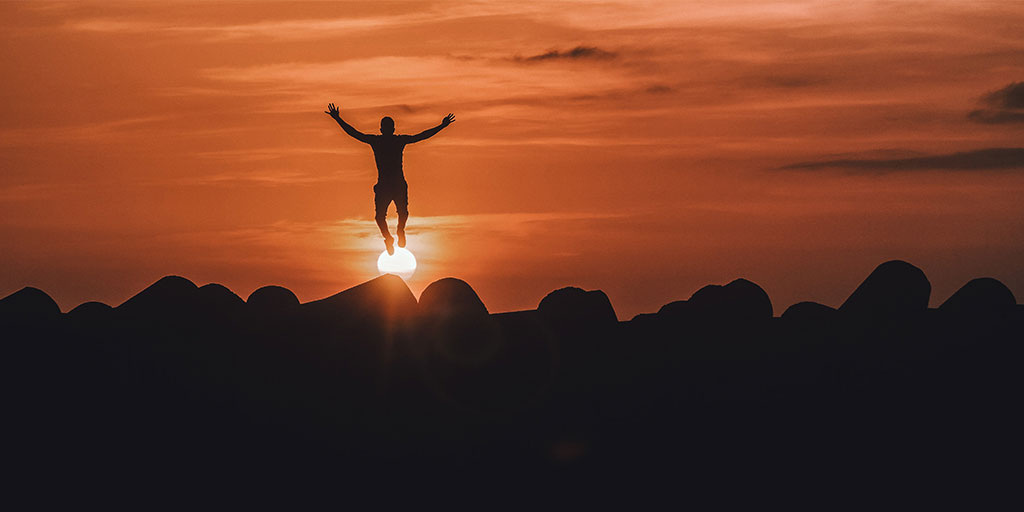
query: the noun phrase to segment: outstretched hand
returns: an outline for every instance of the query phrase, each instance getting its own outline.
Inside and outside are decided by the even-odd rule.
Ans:
[[[455,121],[455,116],[451,113],[449,113],[443,120],[441,123],[441,127],[446,127],[450,124]]]
[[[340,112],[338,108],[332,103],[330,103],[328,107],[328,110],[324,112],[330,115],[330,116],[334,118],[338,118],[340,116]]]

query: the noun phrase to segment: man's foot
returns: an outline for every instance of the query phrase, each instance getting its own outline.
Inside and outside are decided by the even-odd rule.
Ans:
[[[394,240],[392,237],[388,237],[384,239],[386,247],[387,252],[390,256],[394,254]]]
[[[398,247],[403,248],[406,246],[406,239],[404,230],[399,230],[397,233],[397,241]]]

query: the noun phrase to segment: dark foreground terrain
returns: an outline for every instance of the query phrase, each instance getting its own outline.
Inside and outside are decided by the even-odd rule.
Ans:
[[[507,482],[591,482],[591,491],[633,477],[672,491],[728,482],[733,492],[750,492],[754,483],[796,491],[835,489],[837,496],[889,489],[918,489],[933,495],[966,482],[994,490],[1012,487],[1019,464],[1021,343],[1024,338],[1024,309],[1005,286],[993,279],[973,279],[936,309],[928,309],[930,285],[923,272],[905,261],[881,264],[838,309],[805,301],[778,315],[762,288],[742,278],[723,286],[711,285],[656,312],[620,322],[603,292],[566,288],[549,293],[535,310],[490,315],[468,283],[446,278],[429,285],[418,302],[400,278],[386,275],[319,301],[301,304],[289,290],[268,285],[244,300],[216,283],[198,287],[182,277],[167,276],[117,307],[87,302],[64,314],[44,292],[29,287],[0,300],[5,389],[6,463],[22,480],[53,490],[83,484],[98,492],[159,482],[182,490],[195,482],[268,481],[317,478],[336,482],[462,477]]]

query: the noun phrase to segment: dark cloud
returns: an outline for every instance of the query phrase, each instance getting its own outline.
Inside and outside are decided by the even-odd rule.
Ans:
[[[521,62],[536,62],[556,60],[582,60],[586,59],[599,60],[605,60],[614,58],[617,54],[597,47],[587,46],[578,46],[567,51],[553,50],[544,53],[526,57],[517,56],[512,59]]]
[[[645,88],[645,92],[652,94],[664,94],[669,93],[675,91],[672,87],[665,85],[652,85]]]
[[[835,169],[852,171],[875,172],[934,170],[988,170],[1024,168],[1024,148],[988,148],[977,150],[940,155],[884,159],[859,159],[855,158],[795,163],[782,167],[782,169],[801,170]]]
[[[408,113],[415,113],[418,109],[417,107],[407,104],[395,104],[381,107],[382,109],[387,110],[397,110]]]
[[[759,85],[782,88],[802,88],[815,86],[824,84],[828,82],[825,78],[812,76],[776,75],[772,75],[761,78]]]
[[[1005,87],[996,91],[989,93],[982,97],[983,102],[993,107],[1005,109],[1024,109],[1024,82],[1013,82]]]
[[[1000,110],[983,109],[971,111],[968,115],[969,119],[976,122],[990,124],[1024,123],[1024,111]]]
[[[977,122],[988,124],[1024,123],[1024,82],[1013,82],[1003,88],[986,94],[981,99],[981,103],[993,108],[973,110],[968,115],[968,119]]]

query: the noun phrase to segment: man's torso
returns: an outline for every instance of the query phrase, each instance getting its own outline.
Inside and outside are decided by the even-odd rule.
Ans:
[[[407,141],[408,135],[374,135],[369,143],[372,148],[378,172],[378,183],[389,184],[405,184],[403,169],[403,151]]]

